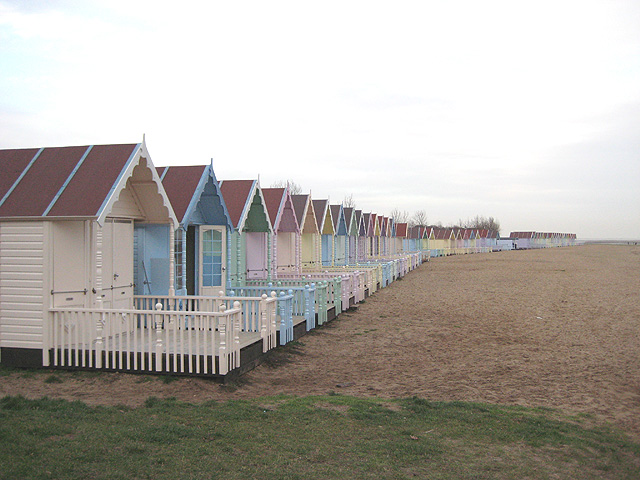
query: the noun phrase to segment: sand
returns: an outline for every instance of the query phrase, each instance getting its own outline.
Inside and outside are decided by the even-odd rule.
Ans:
[[[354,310],[303,337],[297,345],[275,355],[270,362],[251,371],[234,384],[222,386],[205,379],[183,377],[166,385],[160,378],[114,373],[95,375],[54,372],[62,383],[46,383],[51,371],[25,375],[22,371],[0,377],[0,396],[21,394],[30,398],[45,396],[78,400],[91,404],[140,406],[148,397],[172,397],[191,402],[248,398],[277,394],[313,395],[331,392],[359,396],[391,398],[415,395],[433,400],[455,400],[557,408],[567,413],[588,413],[615,424],[640,441],[640,247],[621,245],[590,245],[577,247],[470,255],[434,259],[367,299]]]

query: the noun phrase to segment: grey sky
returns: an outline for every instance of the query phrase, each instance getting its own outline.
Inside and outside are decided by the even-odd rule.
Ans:
[[[260,177],[263,186],[290,177],[317,198],[329,198],[336,203],[352,192],[359,208],[387,215],[395,208],[412,212],[425,209],[430,221],[448,223],[478,215],[497,217],[505,231],[522,230],[573,232],[584,238],[640,238],[640,3],[634,1],[440,2],[190,2],[132,1],[71,1],[21,2],[0,0],[0,148],[141,141],[143,132],[156,165],[213,163],[219,179]]]

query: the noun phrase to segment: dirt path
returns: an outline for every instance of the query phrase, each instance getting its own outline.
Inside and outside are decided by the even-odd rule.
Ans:
[[[243,377],[238,385],[224,387],[203,379],[182,378],[167,384],[158,378],[123,374],[54,373],[62,382],[49,384],[51,372],[27,374],[20,372],[0,378],[0,395],[46,396],[81,400],[91,404],[141,404],[148,396],[171,397],[196,402],[212,399],[232,399],[281,394],[304,395],[333,392],[362,396],[401,397],[415,395],[435,400],[455,400],[556,407],[568,412],[587,412],[614,422],[640,441],[640,247],[600,245],[548,250],[508,252],[434,259],[364,302],[356,311],[343,314],[336,321],[302,338],[301,344],[273,360],[289,360],[276,367],[264,364]]]

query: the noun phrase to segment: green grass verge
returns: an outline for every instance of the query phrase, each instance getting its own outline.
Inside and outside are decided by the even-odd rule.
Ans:
[[[309,397],[272,397],[246,401],[212,402],[196,405],[171,400],[148,399],[144,407],[90,407],[82,403],[47,399],[27,400],[20,396],[0,398],[0,478],[23,479],[147,479],[179,478],[184,479],[305,479],[459,478],[464,479],[637,478],[640,465],[640,446],[629,441],[621,432],[588,416],[565,416],[554,410],[498,406],[457,402],[431,402],[417,398],[398,400],[365,399],[339,395]]]

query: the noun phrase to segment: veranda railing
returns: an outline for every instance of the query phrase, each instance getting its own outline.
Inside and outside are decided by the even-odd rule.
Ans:
[[[327,281],[319,281],[313,282],[303,276],[302,278],[280,279],[274,283],[263,280],[253,280],[247,281],[247,286],[264,288],[269,289],[275,289],[279,291],[286,291],[290,288],[301,288],[310,287],[315,289],[315,295],[314,302],[315,306],[314,310],[316,317],[316,324],[322,325],[328,321],[328,311],[331,306],[336,306],[338,314],[341,303],[340,292],[341,281],[340,277],[333,277]]]
[[[221,290],[217,296],[197,296],[193,295],[179,296],[157,295],[134,295],[134,303],[136,308],[149,309],[154,305],[161,304],[163,309],[184,312],[213,312],[224,311],[229,305],[233,305],[238,301],[241,311],[240,332],[247,333],[258,333],[263,341],[263,353],[276,347],[276,336],[280,303],[291,302],[289,298],[276,298],[275,292],[265,290],[255,295],[227,296]]]
[[[161,304],[157,304],[155,309],[110,309],[50,308],[48,335],[46,348],[50,353],[46,366],[135,371],[223,375],[240,366],[240,325],[242,318],[241,304],[237,301],[230,310],[225,308],[215,312],[163,310]]]
[[[280,335],[280,344],[283,345],[293,340],[294,316],[304,317],[307,331],[315,327],[315,313],[313,305],[315,293],[315,288],[299,288],[275,289],[278,306],[279,323],[278,328]],[[248,298],[266,294],[268,292],[274,293],[272,288],[265,286],[256,286],[244,285],[235,287],[229,291],[230,296],[234,298]]]

